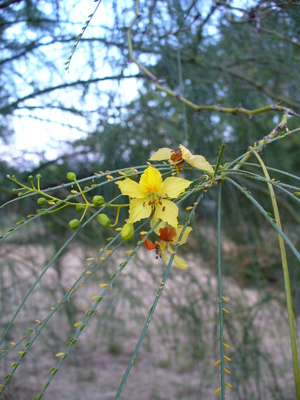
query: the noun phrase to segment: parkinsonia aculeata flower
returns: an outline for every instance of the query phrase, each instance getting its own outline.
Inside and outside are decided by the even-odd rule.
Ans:
[[[172,226],[177,226],[178,206],[171,200],[176,198],[190,186],[191,182],[182,178],[174,177],[168,177],[164,181],[161,174],[156,168],[149,166],[141,176],[139,183],[136,182],[128,178],[122,181],[116,182],[122,194],[130,197],[129,217],[127,222],[132,224],[142,219],[147,218],[153,215],[157,218],[167,223]]]

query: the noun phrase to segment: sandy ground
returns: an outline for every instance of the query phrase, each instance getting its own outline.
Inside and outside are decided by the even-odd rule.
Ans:
[[[164,288],[162,297],[120,397],[125,400],[217,399],[213,392],[219,385],[219,367],[212,366],[219,357],[218,321],[217,314],[218,303],[216,271],[203,264],[201,258],[194,259],[191,255],[186,254],[189,264],[189,271],[181,271],[173,267]],[[134,257],[103,300],[44,394],[43,399],[85,400],[103,400],[114,399],[121,379],[127,367],[153,302],[165,268],[165,262],[142,251]],[[230,347],[225,353],[233,360],[226,366],[232,372],[228,379],[234,388],[227,390],[227,399],[276,399],[293,400],[294,396],[292,367],[286,318],[281,294],[273,291],[241,289],[228,278],[224,280],[224,294],[229,300],[225,307],[231,312],[225,319],[225,338]],[[99,284],[109,282],[109,277],[118,270],[120,261],[128,257],[121,251],[115,255],[78,289],[70,299],[50,320],[17,369],[2,397],[8,400],[29,400],[38,394],[49,377],[49,369],[56,366],[59,359],[54,354],[66,351],[68,340],[74,336],[78,330],[73,323],[84,320],[86,311],[94,304],[90,297],[101,294]],[[62,297],[67,289],[84,270],[88,266],[87,257],[95,257],[96,250],[73,246],[61,258],[50,267],[34,290],[16,319],[0,349],[12,348],[11,342],[17,342],[26,334],[26,330],[37,325],[35,321],[42,321]],[[2,250],[1,302],[1,336],[24,296],[54,254],[52,247],[18,247],[11,245]],[[0,362],[0,382],[5,382],[4,376],[11,372],[11,364],[18,361],[17,351],[24,350],[25,343],[31,340],[32,334]]]

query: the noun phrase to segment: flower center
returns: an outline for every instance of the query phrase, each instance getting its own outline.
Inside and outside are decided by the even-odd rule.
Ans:
[[[146,190],[148,194],[149,195],[153,194],[157,194],[159,189],[157,186],[158,185],[155,185],[154,183],[152,184],[148,186],[147,186]]]
[[[152,212],[154,212],[155,206],[159,205],[158,204],[162,205],[161,196],[159,196],[153,192],[148,195],[149,202],[148,200],[148,205],[152,207]]]

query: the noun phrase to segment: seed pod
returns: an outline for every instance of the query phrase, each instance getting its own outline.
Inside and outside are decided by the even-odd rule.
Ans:
[[[70,228],[73,229],[77,229],[79,227],[80,223],[81,222],[77,219],[74,219],[70,221],[69,224]]]
[[[74,172],[68,172],[67,175],[67,179],[70,181],[74,181],[76,180],[76,176]]]
[[[105,227],[109,228],[111,224],[111,222],[107,215],[102,213],[97,216],[97,218],[99,223]]]
[[[134,235],[134,229],[133,224],[127,223],[123,226],[123,227],[121,231],[121,238],[125,241],[129,241]]]
[[[100,206],[104,204],[105,202],[105,200],[103,196],[99,195],[95,196],[94,196],[92,201],[94,205],[99,207]]]

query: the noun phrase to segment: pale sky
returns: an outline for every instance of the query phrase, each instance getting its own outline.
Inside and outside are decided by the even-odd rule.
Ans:
[[[18,110],[12,119],[15,134],[11,139],[8,146],[1,145],[1,158],[9,162],[14,159],[13,164],[22,158],[32,164],[38,165],[40,159],[40,155],[49,160],[57,158],[58,155],[62,154],[67,147],[64,143],[66,141],[72,141],[86,136],[93,128],[86,123],[83,118],[72,115],[53,109],[44,109],[40,110],[35,110],[33,114],[29,117],[24,116],[24,112]],[[114,90],[120,94],[116,99],[117,105],[133,100],[137,95],[137,90],[140,84],[133,79],[127,80],[125,79],[120,82],[112,81],[104,81],[98,84],[100,89],[104,94],[96,99],[92,96],[87,96],[85,102],[93,110],[95,101],[104,106],[107,100],[105,93],[110,90]],[[83,46],[79,44],[78,49],[74,55],[71,64],[69,74],[64,69],[63,63],[67,58],[71,50],[72,44],[70,44],[70,48],[66,54],[58,54],[57,59],[62,65],[58,67],[61,72],[60,81],[54,83],[60,83],[76,81],[78,79],[89,79],[90,76],[85,67],[85,59],[88,55],[82,57]],[[75,35],[81,32],[81,28],[88,15],[92,13],[95,8],[95,2],[91,1],[80,1],[68,17],[73,22],[77,22],[76,31],[72,32]],[[85,33],[84,37],[88,37],[97,36],[97,26],[108,24],[109,4],[102,2],[92,20],[90,25]],[[97,72],[97,77],[113,75],[115,71],[111,71],[109,65],[102,64]],[[124,74],[134,74],[138,73],[138,67],[133,64],[129,64]],[[35,71],[34,78],[38,83],[43,81],[43,73],[47,75],[47,71]],[[69,127],[68,125],[77,126],[78,129]],[[18,34],[20,32],[12,32],[11,35]],[[64,95],[60,90],[60,96]],[[17,117],[18,113],[21,117]]]
[[[65,141],[72,141],[84,137],[94,128],[87,125],[83,118],[68,115],[57,110],[44,109],[34,111],[34,118],[24,117],[21,118],[13,117],[15,134],[8,146],[1,146],[1,157],[7,161],[14,159],[16,163],[22,158],[32,164],[37,165],[42,153],[44,158],[49,160],[57,158],[57,156],[63,153],[66,148]],[[106,92],[114,88],[119,94],[118,102],[124,104],[134,99],[137,95],[137,90],[141,84],[132,79],[128,80],[125,79],[118,83],[114,81],[105,81],[100,84],[101,91]],[[81,52],[83,46],[79,46],[75,54],[71,64],[69,73],[65,72],[62,65],[59,69],[61,69],[60,83],[74,81],[78,79],[89,79],[89,72],[85,67],[86,58],[88,56]],[[95,1],[81,1],[70,12],[68,19],[78,23],[74,36],[79,33],[88,15],[92,13],[95,7]],[[103,1],[93,19],[91,25],[85,33],[85,37],[97,36],[97,27],[104,24],[109,24],[109,11],[110,3]],[[108,64],[102,64],[99,70],[98,76],[114,75],[114,71],[112,71]],[[97,101],[104,105],[106,101],[105,94],[101,98],[96,99],[92,96],[87,96],[85,102],[93,108],[93,102]],[[128,64],[125,74],[135,74],[139,72],[138,67],[133,64]],[[63,57],[67,59],[69,53],[58,55],[59,62],[63,61]],[[41,71],[41,76],[34,76],[38,80],[43,81],[42,74],[48,71]],[[133,4],[133,0],[125,0],[129,4]],[[78,129],[69,127],[68,125],[77,126]],[[235,3],[240,5],[244,2],[236,1]],[[128,15],[129,21],[133,15]],[[47,122],[48,119],[53,122]]]

